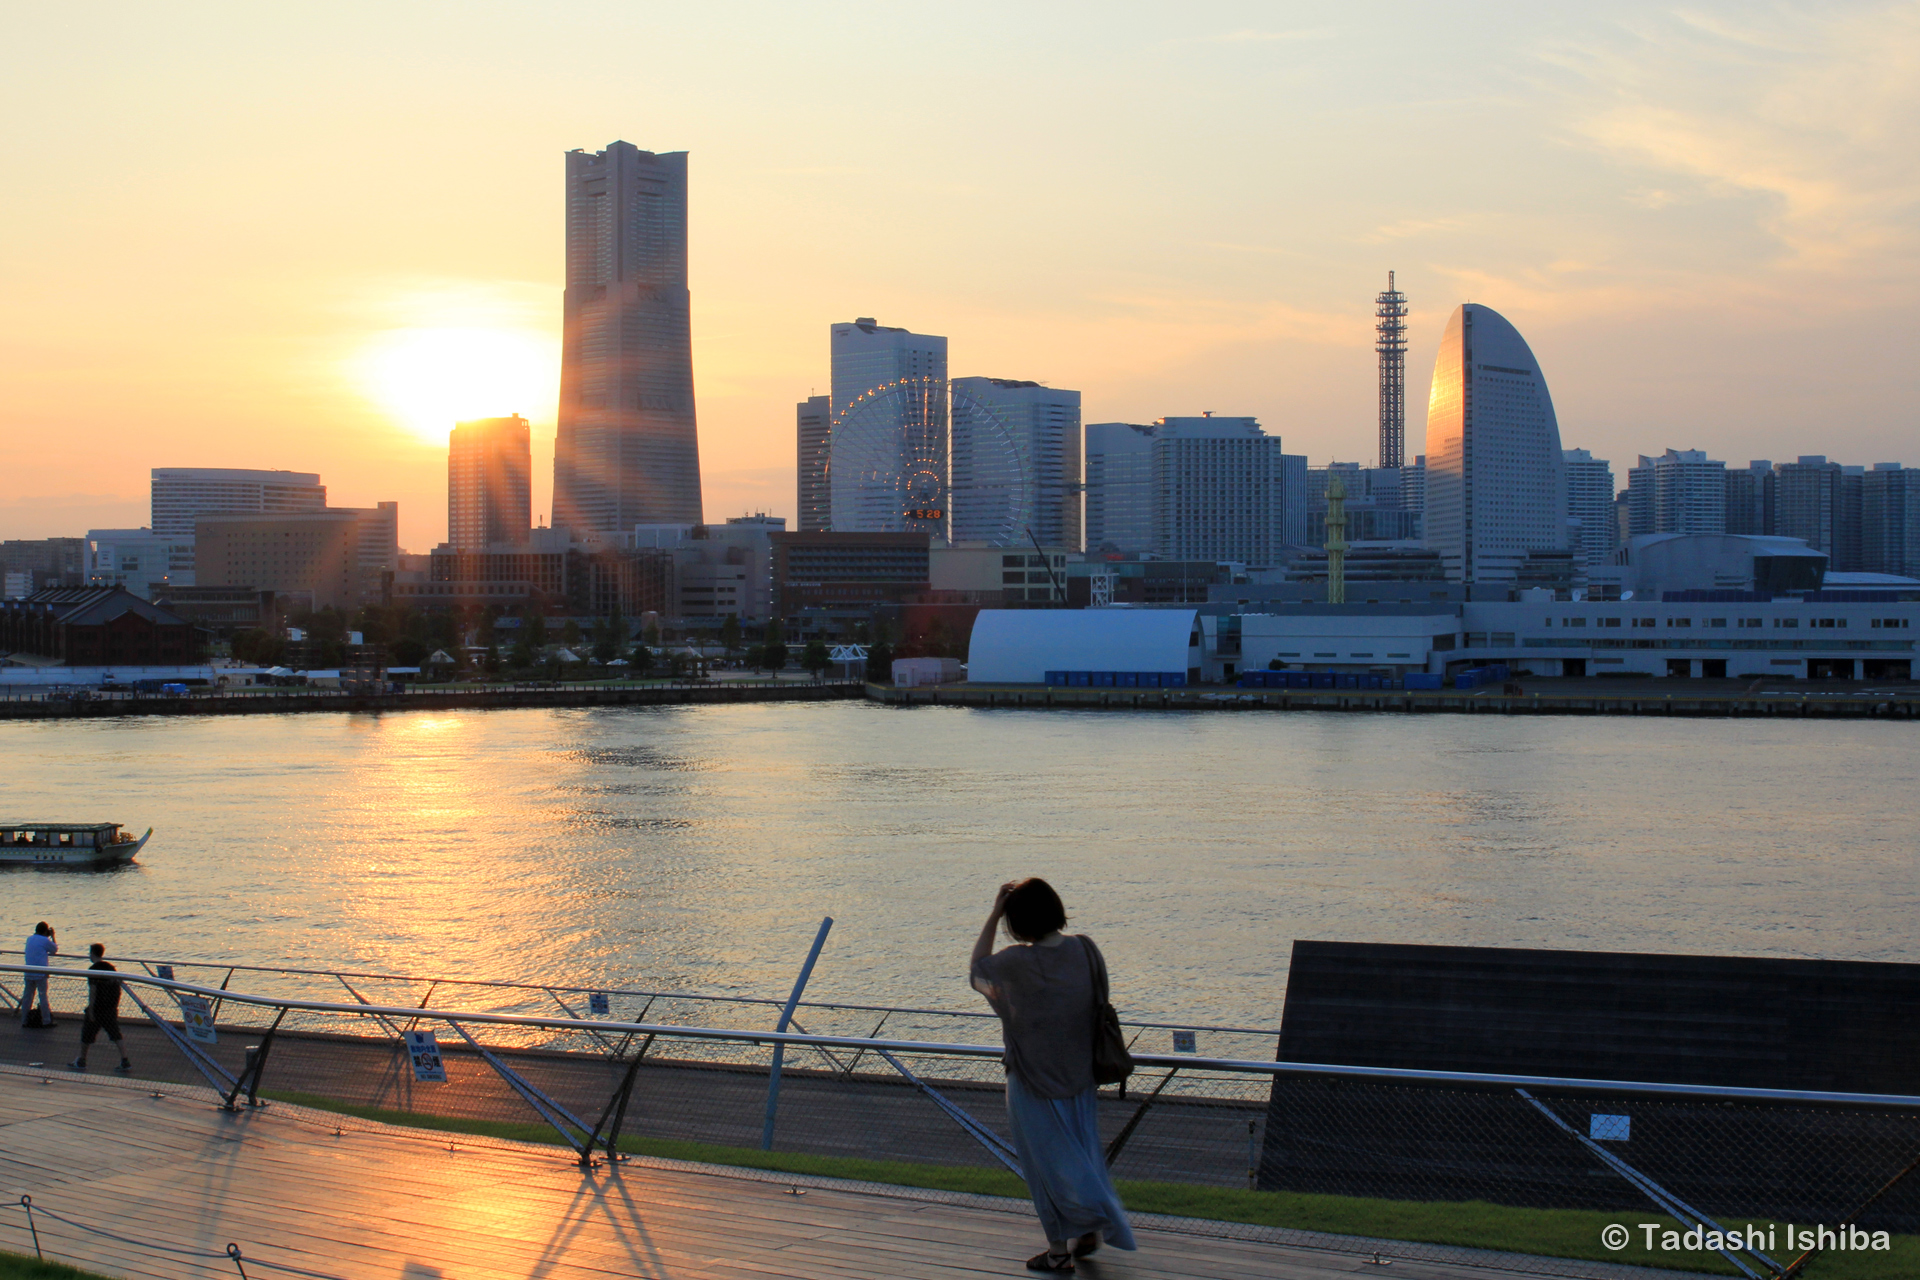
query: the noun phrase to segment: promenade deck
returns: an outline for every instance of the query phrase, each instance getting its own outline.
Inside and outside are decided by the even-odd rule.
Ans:
[[[552,1149],[458,1138],[359,1124],[336,1136],[325,1116],[282,1104],[260,1112],[225,1113],[199,1093],[154,1093],[133,1081],[0,1069],[0,1193],[9,1207],[25,1192],[42,1208],[139,1243],[116,1242],[39,1214],[41,1241],[49,1256],[116,1275],[182,1280],[236,1273],[221,1252],[234,1241],[255,1278],[292,1274],[341,1280],[527,1277],[846,1277],[949,1278],[1020,1275],[1037,1242],[1034,1221],[1016,1204],[902,1191],[895,1195],[817,1181],[798,1197],[782,1177],[640,1161],[583,1172]],[[1185,1233],[1171,1220],[1140,1228],[1138,1254],[1103,1253],[1080,1267],[1085,1276],[1158,1280],[1318,1280],[1379,1270],[1357,1255]],[[1476,1267],[1401,1260],[1392,1269],[1396,1280],[1461,1280],[1498,1274]],[[33,1251],[21,1210],[0,1207],[0,1247]]]

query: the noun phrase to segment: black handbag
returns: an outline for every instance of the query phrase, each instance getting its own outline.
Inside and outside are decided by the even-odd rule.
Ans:
[[[1110,1002],[1108,984],[1102,968],[1095,965],[1091,944],[1081,935],[1082,946],[1095,986],[1095,1023],[1092,1052],[1092,1075],[1097,1084],[1120,1084],[1124,1096],[1124,1084],[1136,1068],[1116,1013]]]

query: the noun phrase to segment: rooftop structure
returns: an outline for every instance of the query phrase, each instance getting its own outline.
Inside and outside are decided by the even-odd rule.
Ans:
[[[619,140],[599,152],[569,151],[566,156],[566,274],[561,382],[554,468],[554,523],[584,530],[615,531],[643,523],[702,521],[702,497],[691,355],[687,252],[687,152],[651,153]]]
[[[1568,501],[1565,467],[1554,408],[1540,367],[1526,341],[1505,318],[1485,306],[1469,303],[1455,309],[1443,337],[1433,377],[1427,427],[1424,540],[1441,553],[1453,581],[1515,581],[1531,552],[1567,552]]]

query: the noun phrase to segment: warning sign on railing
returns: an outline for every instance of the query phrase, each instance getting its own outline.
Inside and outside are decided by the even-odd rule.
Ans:
[[[592,1014],[604,1016],[608,1015],[610,1010],[609,994],[601,990],[589,993],[589,1007]]]
[[[217,1043],[217,1036],[210,1004],[204,997],[183,994],[177,997],[182,1016],[184,1029],[189,1037],[198,1042],[211,1045]]]
[[[430,1030],[411,1030],[403,1033],[416,1081],[446,1083],[447,1077],[435,1033]]]

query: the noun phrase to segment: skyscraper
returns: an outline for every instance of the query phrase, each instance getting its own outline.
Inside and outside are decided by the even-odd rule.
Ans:
[[[1725,477],[1726,533],[1743,535],[1761,535],[1769,532],[1766,510],[1767,478],[1772,468],[1770,461],[1754,460],[1743,470],[1728,470]]]
[[[1569,516],[1577,527],[1579,561],[1588,569],[1605,564],[1618,543],[1615,510],[1615,485],[1609,461],[1594,458],[1587,449],[1566,449],[1563,454],[1567,479]]]
[[[654,154],[617,141],[598,154],[575,150],[566,154],[566,276],[561,384],[554,471],[554,524],[585,530],[620,531],[642,523],[703,523],[691,354],[687,254],[687,157],[685,152]]]
[[[1027,545],[1030,535],[1045,546],[1078,549],[1082,542],[1080,500],[1081,392],[1044,387],[1032,381],[965,376],[951,381],[950,491],[951,536],[954,541],[984,541],[998,545]]]
[[[1440,554],[1451,581],[1513,581],[1531,552],[1566,552],[1568,503],[1566,474],[1554,408],[1539,365],[1525,340],[1507,320],[1486,306],[1468,303],[1456,308],[1445,330],[1433,377],[1426,436],[1425,542]]]
[[[1862,502],[1862,570],[1911,577],[1920,576],[1920,470],[1904,468],[1899,463],[1879,463],[1864,474]]]
[[[948,427],[947,338],[878,325],[871,317],[831,326],[831,386],[833,421],[828,474],[832,528],[836,532],[920,532],[944,539],[948,537]]]
[[[213,468],[155,468],[151,470],[151,532],[163,538],[192,539],[197,516],[217,514],[279,514],[323,509],[326,505],[326,489],[318,474],[286,471]]]
[[[827,396],[812,396],[796,405],[798,530],[802,532],[817,532],[831,530],[831,506],[829,482],[829,465],[832,419],[831,397]]]
[[[531,524],[531,472],[530,425],[525,418],[515,415],[506,418],[484,419],[457,424],[450,434],[448,460],[448,539],[455,551],[482,550],[496,544],[523,546],[529,544]]]
[[[1709,459],[1702,450],[1669,450],[1657,457],[1639,456],[1639,465],[1629,470],[1629,503],[1633,536],[1660,533],[1722,533],[1727,531],[1727,475],[1724,462]]]
[[[1166,559],[1228,561],[1268,567],[1280,561],[1289,523],[1286,510],[1287,474],[1279,437],[1266,435],[1255,418],[1203,416],[1158,419],[1151,442],[1154,550]]]
[[[1151,551],[1154,545],[1153,528],[1152,442],[1154,426],[1128,423],[1098,423],[1085,427],[1085,548],[1090,553],[1115,552],[1124,554]]]
[[[1379,364],[1379,428],[1378,467],[1386,469],[1401,468],[1404,458],[1404,368],[1406,344],[1406,298],[1395,286],[1395,273],[1390,270],[1388,289],[1376,297],[1376,348]]]
[[[1769,481],[1770,534],[1801,539],[1814,549],[1830,553],[1830,569],[1841,570],[1838,555],[1846,503],[1842,493],[1843,467],[1821,455],[1802,455],[1794,463],[1776,463]]]

